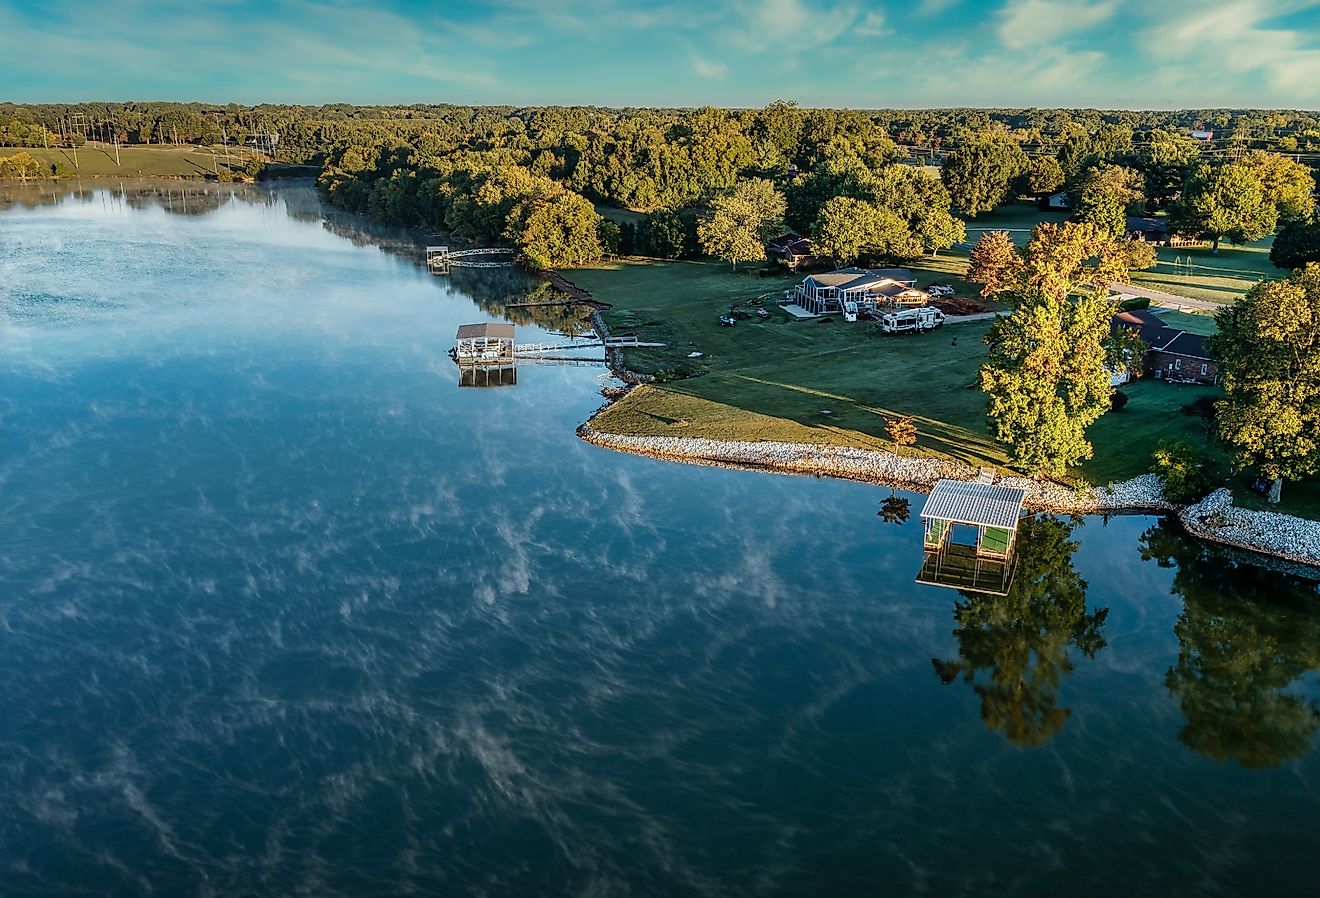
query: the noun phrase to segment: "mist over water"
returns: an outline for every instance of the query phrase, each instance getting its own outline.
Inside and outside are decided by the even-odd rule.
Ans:
[[[0,895],[929,895],[1308,894],[1319,871],[1320,594],[1314,581],[1197,544],[1154,517],[1038,521],[1011,594],[998,600],[913,583],[922,559],[916,495],[907,524],[876,516],[890,491],[856,484],[673,465],[609,452],[578,441],[573,428],[598,406],[601,369],[523,365],[515,387],[463,389],[447,352],[458,324],[489,319],[491,303],[526,295],[536,284],[506,271],[431,277],[410,241],[323,211],[310,187],[193,189],[174,184],[0,192],[0,859]],[[549,336],[520,324],[519,340]]]

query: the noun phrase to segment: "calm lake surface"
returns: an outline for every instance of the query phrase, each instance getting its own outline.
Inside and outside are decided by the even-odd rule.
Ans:
[[[429,276],[416,246],[327,213],[309,187],[183,189],[171,186],[10,189],[0,211],[0,895],[38,895],[1292,895],[1313,894],[1320,869],[1320,596],[1314,579],[1267,570],[1195,542],[1155,517],[1035,521],[1024,531],[1021,568],[1008,598],[978,597],[913,582],[922,561],[919,526],[877,516],[890,491],[857,484],[674,465],[613,453],[579,442],[573,429],[599,405],[600,367],[522,366],[516,387],[463,389],[447,355],[456,328],[537,287],[512,271]],[[520,324],[519,340],[546,335]]]

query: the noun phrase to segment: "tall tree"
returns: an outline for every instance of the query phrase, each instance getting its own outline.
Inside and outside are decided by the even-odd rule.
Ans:
[[[1024,263],[1009,233],[1005,231],[986,231],[971,250],[967,275],[967,280],[983,285],[979,295],[987,297],[1016,288],[1020,285],[1021,271]]]
[[[1011,316],[997,318],[985,338],[990,350],[979,381],[988,398],[988,413],[995,438],[1010,448],[1016,465],[1031,474],[1058,476],[1093,454],[1085,430],[1110,408],[1112,389],[1107,363],[1111,355],[1113,302],[1108,298],[1107,284],[1126,277],[1126,257],[1122,245],[1090,225],[1070,222],[1060,226],[1046,223],[1037,227],[1024,253],[979,274],[985,283],[996,283],[1014,306]]]
[[[1310,219],[1295,219],[1284,222],[1273,242],[1270,253],[1270,260],[1277,268],[1294,269],[1302,267],[1309,263],[1320,263],[1320,215],[1313,214]]]
[[[941,168],[941,178],[948,189],[954,205],[960,212],[972,216],[989,211],[1011,198],[1015,181],[1028,167],[1027,159],[1018,143],[1005,135],[989,135],[970,140],[945,158]]]
[[[1258,240],[1274,231],[1278,218],[1278,208],[1266,195],[1259,173],[1254,169],[1239,164],[1226,164],[1218,167],[1202,166],[1186,182],[1183,198],[1170,208],[1170,221],[1180,232],[1204,235],[1212,239],[1215,253],[1224,237],[1237,244]]]
[[[1060,189],[1065,184],[1065,176],[1062,168],[1056,158],[1051,156],[1045,156],[1031,159],[1022,186],[1025,193],[1041,194],[1052,193]]]
[[[711,200],[709,215],[698,224],[698,236],[702,249],[710,255],[730,262],[734,269],[739,262],[765,260],[765,243],[782,232],[785,204],[783,198],[769,181],[762,179],[751,179],[741,183],[730,193]]]
[[[1206,345],[1217,358],[1226,397],[1217,404],[1219,436],[1233,449],[1237,467],[1256,469],[1274,481],[1269,500],[1278,503],[1283,479],[1297,479],[1320,471],[1320,264],[1310,264],[1285,280],[1265,281],[1252,288],[1243,300],[1223,308],[1216,316],[1217,332]]]
[[[836,197],[827,202],[821,212],[813,237],[813,247],[816,252],[834,259],[839,265],[850,265],[864,256],[910,257],[921,253],[920,245],[914,241],[907,225],[893,213],[868,202],[847,197]]]
[[[1260,177],[1265,198],[1276,206],[1280,220],[1284,221],[1308,217],[1315,208],[1314,194],[1316,183],[1309,167],[1280,154],[1254,150],[1241,161],[1244,166],[1255,171]]]

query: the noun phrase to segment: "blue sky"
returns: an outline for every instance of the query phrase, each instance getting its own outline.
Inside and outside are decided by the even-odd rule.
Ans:
[[[323,102],[590,103],[614,105],[761,105],[778,97],[821,106],[1087,106],[1145,108],[1244,106],[1320,108],[1320,0],[910,0],[866,3],[855,0],[576,0],[506,0],[492,3],[335,0],[166,0],[0,0],[0,100],[27,101],[159,99],[254,102]]]

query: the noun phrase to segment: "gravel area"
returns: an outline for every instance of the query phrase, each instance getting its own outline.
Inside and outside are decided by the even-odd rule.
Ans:
[[[1310,565],[1320,566],[1320,522],[1274,512],[1243,509],[1234,507],[1230,490],[1220,488],[1197,504],[1179,510],[1179,517],[1187,531],[1205,539]]]
[[[664,459],[716,466],[835,477],[918,491],[927,491],[940,479],[976,479],[978,468],[947,459],[901,456],[888,451],[780,442],[721,441],[701,438],[628,436],[599,432],[587,422],[577,432],[586,441],[609,448]],[[1079,492],[1061,484],[1018,477],[997,476],[995,483],[1027,490],[1025,503],[1029,510],[1081,514],[1127,511],[1170,511],[1174,507],[1164,499],[1156,475],[1145,475],[1117,484]]]

